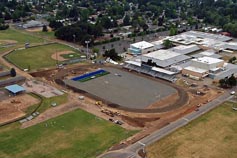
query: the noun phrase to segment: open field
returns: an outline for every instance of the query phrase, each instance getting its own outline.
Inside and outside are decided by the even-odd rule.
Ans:
[[[20,46],[23,47],[26,42],[30,43],[30,45],[32,45],[42,43],[44,42],[44,40],[40,38],[33,36],[32,36],[28,34],[20,33],[22,32],[18,31],[12,29],[9,29],[5,30],[1,30],[0,33],[0,40],[4,40],[15,41],[17,42],[15,46],[8,47],[6,48],[0,47],[0,53],[1,53],[8,50],[13,49]]]
[[[51,67],[56,65],[56,60],[52,59],[51,57],[53,53],[64,51],[73,51],[78,52],[75,50],[67,46],[59,44],[50,44],[46,45],[40,46],[15,51],[7,55],[6,58],[10,61],[15,64],[20,68],[23,69],[28,69],[30,66],[30,70],[38,70],[36,69]]]
[[[112,68],[102,68],[106,71],[110,72],[110,74],[93,79],[86,82],[81,82],[69,80],[65,81],[68,85],[87,92],[112,103],[119,105],[123,107],[134,109],[143,109],[147,107],[151,104],[161,99],[169,96],[178,92],[175,89],[167,85],[142,77],[127,72]]]
[[[100,154],[113,145],[135,133],[134,131],[127,131],[119,126],[112,123],[106,121],[79,109],[31,127],[24,129],[19,129],[19,125],[14,124],[0,128],[0,157],[8,158],[12,157],[19,158],[27,158],[31,157],[46,158],[93,158]]]
[[[34,34],[38,35],[38,36],[50,39],[55,39],[56,38],[54,34],[56,33],[54,31],[50,31],[46,32],[38,31],[39,32],[34,32]]]
[[[237,152],[236,148],[237,144],[237,111],[232,110],[232,106],[237,104],[229,102],[224,103],[224,104],[210,112],[193,121],[189,124],[157,142],[147,147],[148,158],[178,158],[203,157],[207,158],[211,157],[216,158],[230,158],[237,157]]]

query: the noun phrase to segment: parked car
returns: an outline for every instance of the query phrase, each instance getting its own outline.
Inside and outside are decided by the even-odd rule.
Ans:
[[[235,91],[231,91],[230,94],[233,95],[235,94]]]
[[[122,121],[116,120],[115,119],[114,123],[120,125],[124,124],[123,123]]]

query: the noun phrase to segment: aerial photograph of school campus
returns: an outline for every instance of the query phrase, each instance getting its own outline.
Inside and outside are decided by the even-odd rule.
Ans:
[[[0,158],[237,158],[237,152],[237,0],[0,0]]]

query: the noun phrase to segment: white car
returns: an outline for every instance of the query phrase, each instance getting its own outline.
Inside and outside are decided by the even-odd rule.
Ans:
[[[230,94],[233,95],[235,94],[235,91],[231,91]]]

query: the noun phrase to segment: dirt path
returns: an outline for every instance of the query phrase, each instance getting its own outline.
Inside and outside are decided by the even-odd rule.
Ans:
[[[26,128],[37,124],[43,122],[52,118],[54,118],[65,113],[72,111],[79,108],[78,104],[74,102],[69,102],[71,103],[68,103],[55,107],[49,109],[44,112],[34,119],[30,121],[26,122],[22,124],[21,128]]]

